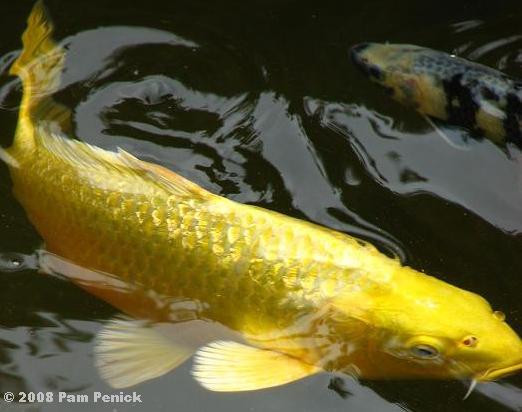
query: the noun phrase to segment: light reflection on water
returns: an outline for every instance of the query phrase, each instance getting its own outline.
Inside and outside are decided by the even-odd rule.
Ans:
[[[395,193],[409,196],[424,192],[461,205],[502,230],[515,235],[522,232],[522,166],[519,149],[514,147],[500,148],[487,140],[476,141],[465,131],[438,124],[444,135],[443,137],[428,122],[424,133],[410,133],[399,129],[392,119],[384,117],[362,106],[322,103],[323,118],[321,120],[326,127],[352,139],[354,149],[375,180]],[[359,136],[365,136],[364,142],[357,140]],[[444,140],[449,135],[453,140]]]
[[[267,14],[252,20],[250,31],[225,20],[230,10],[224,1],[222,15],[202,12],[201,3],[167,5],[158,1],[147,15],[139,8],[105,16],[101,1],[82,22],[82,9],[55,0],[49,7],[69,51],[59,98],[75,109],[76,135],[81,139],[110,150],[119,146],[143,158],[171,168],[212,191],[244,203],[252,203],[306,219],[368,239],[408,263],[482,295],[507,312],[510,323],[522,332],[520,293],[522,205],[520,152],[514,148],[498,148],[489,142],[472,140],[465,131],[441,125],[446,141],[418,116],[392,103],[351,67],[346,54],[349,46],[363,40],[399,40],[448,50],[520,76],[521,43],[516,14],[499,15],[455,10],[431,15],[429,28],[397,23],[409,13],[414,17],[416,8],[369,3],[332,11],[329,7],[285,2],[266,6]],[[99,378],[92,364],[92,339],[115,310],[63,281],[38,274],[32,253],[42,244],[9,192],[10,181],[2,165],[0,179],[3,200],[0,204],[0,374],[0,390],[67,391],[86,393],[111,390]],[[230,410],[330,411],[347,409],[361,411],[521,410],[522,404],[520,376],[499,384],[479,385],[472,397],[463,403],[465,387],[458,382],[358,382],[321,375],[283,387],[253,393],[217,394],[204,391],[190,378],[190,361],[169,375],[137,386],[149,410]],[[0,72],[5,73],[14,55],[29,7],[12,6],[11,25],[0,28],[6,40],[1,46]],[[20,82],[4,77],[0,87],[3,127],[2,144],[9,144]],[[67,404],[29,406],[30,410],[72,410]],[[94,410],[91,405],[75,405],[74,410]],[[246,20],[251,11],[240,10]],[[132,407],[118,404],[118,411]]]

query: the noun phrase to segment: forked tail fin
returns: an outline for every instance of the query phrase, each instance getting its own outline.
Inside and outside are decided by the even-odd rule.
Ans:
[[[34,143],[33,126],[35,121],[41,119],[58,121],[62,124],[69,119],[69,111],[62,106],[52,101],[49,97],[58,88],[65,57],[64,49],[52,40],[53,25],[47,16],[45,8],[41,0],[39,0],[34,6],[28,18],[28,25],[22,37],[23,50],[10,69],[10,73],[20,77],[23,85],[23,95],[20,107],[19,118],[19,127],[15,141],[15,146],[23,142]]]

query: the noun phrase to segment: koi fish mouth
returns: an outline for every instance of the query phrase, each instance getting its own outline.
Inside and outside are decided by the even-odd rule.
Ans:
[[[374,78],[380,81],[383,77],[383,73],[381,69],[376,65],[370,63],[367,58],[363,57],[362,53],[372,45],[371,43],[362,43],[356,45],[352,47],[350,53],[352,60],[357,67],[364,73],[371,78]]]
[[[483,374],[477,377],[477,381],[491,381],[505,376],[510,375],[518,371],[522,370],[522,362],[508,367],[496,369],[491,369],[487,371]]]

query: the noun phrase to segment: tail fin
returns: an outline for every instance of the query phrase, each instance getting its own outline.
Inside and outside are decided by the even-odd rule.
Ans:
[[[32,139],[32,123],[37,119],[44,119],[59,121],[60,123],[69,118],[69,111],[61,106],[51,101],[48,96],[57,90],[65,58],[64,49],[52,40],[53,25],[48,18],[42,1],[38,0],[34,6],[28,18],[28,25],[22,37],[23,49],[20,55],[10,68],[10,74],[18,75],[22,81],[24,90],[19,115],[19,124],[24,130],[18,130],[24,135],[23,139]],[[21,136],[17,136],[17,140],[21,140]]]

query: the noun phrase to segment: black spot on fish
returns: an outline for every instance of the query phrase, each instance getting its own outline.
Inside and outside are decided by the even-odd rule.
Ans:
[[[476,119],[476,113],[479,108],[479,104],[475,100],[471,91],[472,85],[463,85],[462,80],[463,74],[459,73],[451,77],[451,80],[443,80],[443,86],[446,98],[446,109],[448,116],[448,122],[460,125],[472,130],[477,130]]]
[[[352,58],[354,57],[358,57],[361,53],[369,47],[370,47],[370,43],[360,43],[355,45],[351,48],[351,52]]]
[[[368,74],[376,79],[381,80],[382,78],[382,71],[377,67],[373,65],[370,65],[368,68]]]
[[[518,81],[513,84],[513,89],[517,91],[522,90],[522,82]]]
[[[506,97],[507,104],[506,107],[506,117],[503,123],[504,128],[506,136],[506,140],[515,143],[517,146],[522,147],[522,134],[520,126],[520,121],[522,117],[522,104],[520,95],[513,93],[508,93]]]
[[[481,90],[482,94],[483,97],[487,100],[499,101],[499,96],[491,89],[487,87],[483,87]]]
[[[335,377],[330,380],[329,386],[328,384],[328,389],[330,389],[337,393],[341,398],[345,399],[353,395],[350,391],[346,389],[346,386],[344,381],[339,377]]]

